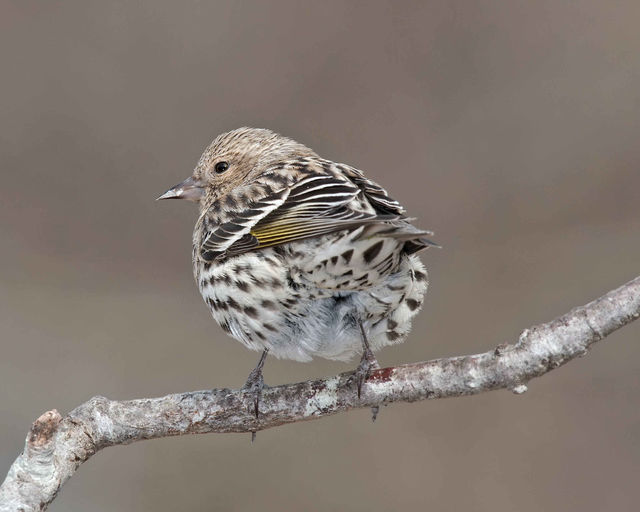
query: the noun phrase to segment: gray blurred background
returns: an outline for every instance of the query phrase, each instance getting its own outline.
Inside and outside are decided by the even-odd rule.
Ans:
[[[205,145],[218,133],[244,125],[268,127],[306,143],[327,158],[353,164],[388,188],[444,247],[422,255],[431,273],[430,295],[407,343],[379,353],[383,365],[484,351],[516,338],[522,328],[549,320],[640,274],[640,6],[639,2],[556,1],[395,2],[0,2],[0,172],[0,473],[4,474],[21,449],[31,421],[52,407],[65,413],[97,393],[119,400],[216,387],[240,387],[259,356],[224,335],[211,318],[191,277],[190,240],[196,213],[191,204],[153,202],[158,195],[190,173]],[[529,392],[519,398],[505,390],[470,398],[385,407],[374,425],[367,410],[261,432],[252,446],[249,435],[210,435],[158,440],[104,450],[81,467],[51,507],[52,511],[295,510],[573,511],[636,510],[640,494],[640,324],[634,324],[598,344],[588,356],[531,383]],[[310,364],[269,360],[264,374],[269,385],[348,371],[349,365],[319,360]]]

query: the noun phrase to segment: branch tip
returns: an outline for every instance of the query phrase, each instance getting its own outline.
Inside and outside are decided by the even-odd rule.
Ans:
[[[55,409],[44,413],[32,424],[27,441],[30,448],[36,449],[41,448],[50,442],[57,430],[58,426],[62,420],[62,415]]]

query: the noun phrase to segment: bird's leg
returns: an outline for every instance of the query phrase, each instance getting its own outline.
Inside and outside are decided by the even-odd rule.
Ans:
[[[259,403],[262,391],[265,386],[262,371],[269,349],[264,349],[264,350],[257,365],[250,373],[243,389],[247,390],[254,394],[254,409],[255,417],[258,418],[259,412]]]
[[[360,400],[362,386],[368,377],[371,371],[379,368],[380,366],[371,349],[362,322],[358,321],[362,337],[363,353],[359,364],[355,371],[358,393],[358,397]]]

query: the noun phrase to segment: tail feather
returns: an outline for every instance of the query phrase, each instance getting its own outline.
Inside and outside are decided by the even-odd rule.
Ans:
[[[433,236],[433,232],[420,229],[407,222],[408,219],[389,221],[367,225],[358,238],[369,238],[377,236],[384,236],[397,239],[405,242],[404,250],[408,254],[412,254],[428,247],[435,247],[440,248],[441,246],[426,237]]]

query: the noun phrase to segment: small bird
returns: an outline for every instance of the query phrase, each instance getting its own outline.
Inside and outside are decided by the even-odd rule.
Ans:
[[[257,417],[260,393],[264,386],[262,370],[267,355],[300,361],[310,361],[314,356],[345,361],[357,354],[363,354],[355,373],[358,395],[371,370],[379,367],[373,351],[403,341],[410,331],[411,321],[421,307],[428,283],[426,270],[415,253],[434,244],[425,237],[433,234],[414,227],[402,206],[381,187],[354,167],[324,159],[304,145],[269,130],[243,127],[220,135],[205,149],[192,175],[163,194],[157,199],[184,199],[199,203],[199,214],[193,234],[193,270],[198,287],[214,318],[222,329],[250,349],[263,352],[258,365],[250,374],[245,387],[255,393],[255,413]]]

